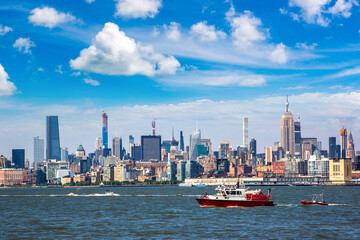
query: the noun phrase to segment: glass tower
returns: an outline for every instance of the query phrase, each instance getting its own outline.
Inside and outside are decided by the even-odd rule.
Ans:
[[[40,139],[39,136],[38,137],[34,137],[34,169],[37,170],[37,164],[44,161],[44,139]]]
[[[60,146],[59,129],[58,120],[58,116],[47,116],[46,119],[46,131],[47,137],[46,142],[47,140],[46,156],[46,160],[52,159],[56,159],[57,161],[61,161]]]
[[[336,158],[336,137],[329,137],[329,159]]]
[[[102,114],[103,127],[102,128],[102,136],[103,146],[106,150],[108,147],[108,116],[104,111]]]
[[[196,131],[190,135],[190,141],[189,156],[189,160],[194,160],[194,162],[197,158],[197,145],[200,145],[201,143],[201,134],[200,130],[198,130]]]
[[[17,168],[25,168],[25,149],[12,149],[12,161],[16,169]]]

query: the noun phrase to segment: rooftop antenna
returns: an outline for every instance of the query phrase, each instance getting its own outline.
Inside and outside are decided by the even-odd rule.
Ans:
[[[172,140],[174,140],[174,126],[172,126]]]
[[[155,121],[157,119],[154,119],[154,121],[152,123],[152,133],[154,137],[155,135],[155,125],[156,127]]]

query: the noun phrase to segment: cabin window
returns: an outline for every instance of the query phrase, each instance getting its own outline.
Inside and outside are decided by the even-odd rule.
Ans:
[[[229,195],[229,191],[226,191],[226,195]]]
[[[241,195],[241,191],[237,191],[237,195]]]

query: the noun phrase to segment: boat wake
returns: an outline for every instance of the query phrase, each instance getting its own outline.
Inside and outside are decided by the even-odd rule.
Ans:
[[[80,194],[70,193],[65,196],[68,196],[84,197],[102,197],[107,196],[105,197],[112,196],[120,196],[120,194],[113,193],[110,195],[106,193],[102,194],[98,193],[92,194]]]

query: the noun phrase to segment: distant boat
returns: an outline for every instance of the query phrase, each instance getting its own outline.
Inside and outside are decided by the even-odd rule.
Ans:
[[[99,185],[99,187],[103,187],[104,185],[104,183],[102,181]]]
[[[206,185],[198,184],[197,185],[193,185],[193,187],[206,187]]]
[[[181,183],[177,186],[182,187],[193,187],[193,184],[189,183]]]
[[[109,190],[105,191],[105,196],[113,196],[114,193],[111,191],[107,191]]]
[[[313,194],[313,197],[311,201],[301,200],[301,203],[305,205],[328,205],[328,203],[326,203],[323,199],[323,194]]]

